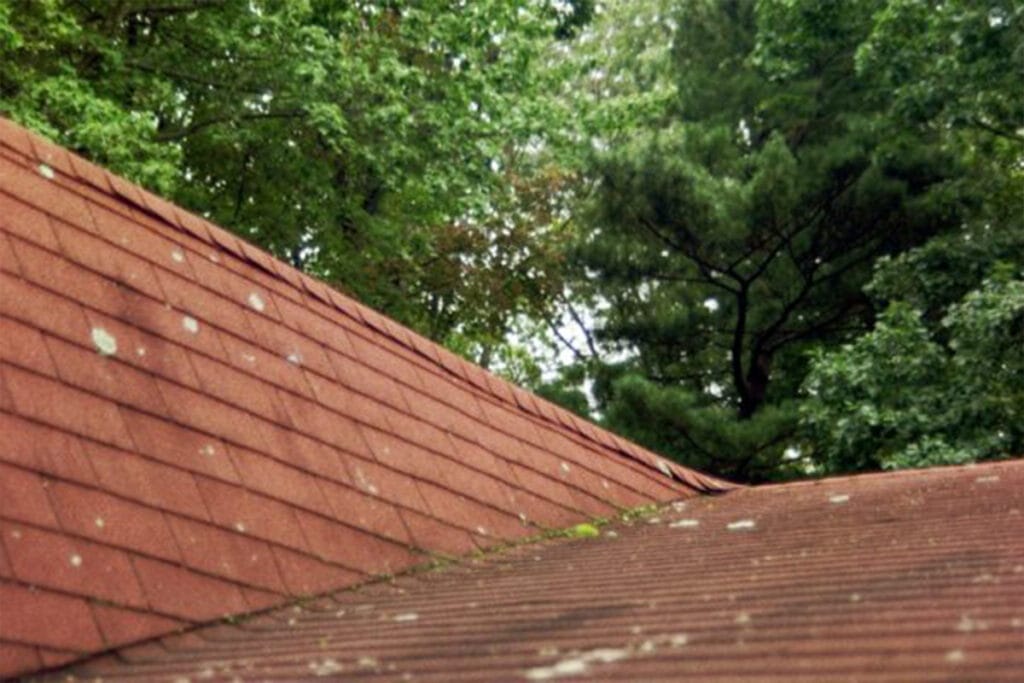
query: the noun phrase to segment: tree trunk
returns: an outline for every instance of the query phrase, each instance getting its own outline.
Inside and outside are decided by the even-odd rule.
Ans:
[[[764,401],[770,379],[770,371],[772,360],[771,354],[763,352],[755,353],[745,378],[745,390],[741,395],[739,411],[739,419],[744,420],[750,419],[756,412]]]

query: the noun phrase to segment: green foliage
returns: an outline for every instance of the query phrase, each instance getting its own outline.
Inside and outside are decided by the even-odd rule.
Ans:
[[[607,302],[596,336],[629,356],[623,380],[599,396],[607,423],[685,461],[742,479],[764,478],[780,467],[797,417],[794,408],[809,349],[869,328],[874,310],[862,290],[878,257],[902,252],[962,223],[975,191],[966,180],[968,170],[940,132],[913,127],[892,115],[890,99],[872,73],[858,71],[855,55],[870,36],[879,2],[826,3],[778,1],[719,3],[693,0],[674,3],[672,50],[655,73],[672,83],[658,116],[649,116],[619,135],[607,151],[598,150],[591,170],[600,180],[592,216],[596,229],[583,234],[575,254],[583,273],[596,278],[594,300]]]
[[[586,19],[586,2],[571,16],[560,15],[545,2],[484,0],[458,6],[443,2],[340,2],[333,0],[232,0],[209,2],[6,0],[0,6],[0,111],[57,141],[204,214],[282,257],[439,339],[468,339],[467,346],[503,338],[512,318],[546,306],[545,275],[558,265],[550,256],[559,238],[533,200],[548,181],[517,157],[517,148],[550,123],[536,105],[543,82],[534,68],[559,28]],[[533,188],[533,196],[516,195],[514,186]]]
[[[588,523],[580,523],[566,530],[565,535],[570,538],[592,538],[600,536],[600,531],[595,525]]]
[[[804,388],[812,398],[803,404],[801,414],[817,460],[830,472],[955,464],[1024,453],[1024,326],[1024,280],[1008,271],[989,278],[953,305],[935,329],[929,329],[919,312],[902,302],[890,304],[872,331],[834,351],[817,353]]]

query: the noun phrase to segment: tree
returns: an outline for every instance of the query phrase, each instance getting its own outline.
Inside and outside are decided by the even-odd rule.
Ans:
[[[817,355],[805,386],[812,399],[802,405],[803,424],[814,446],[812,456],[828,472],[954,464],[1018,455],[1024,451],[1024,345],[1024,279],[1019,266],[1015,277],[1013,269],[1004,268],[952,306],[939,324],[930,329],[920,313],[903,302],[895,302],[883,313],[874,329],[838,350]]]
[[[635,353],[612,373],[600,397],[610,423],[630,434],[673,434],[666,448],[680,458],[741,479],[762,479],[776,470],[795,428],[797,391],[806,370],[806,350],[868,328],[874,309],[862,291],[877,257],[906,250],[958,225],[971,199],[959,159],[943,146],[940,132],[912,129],[890,115],[892,93],[857,67],[858,49],[871,33],[877,2],[693,2],[679,2],[673,59],[677,95],[660,126],[639,131],[598,158],[600,188],[595,229],[579,248],[579,260],[598,278],[601,294],[610,302],[598,335]]]
[[[1009,2],[980,4],[969,2],[918,3],[892,2],[876,15],[874,30],[857,55],[863,68],[875,71],[894,94],[892,114],[910,126],[938,131],[969,165],[982,199],[959,230],[936,238],[900,256],[879,261],[866,291],[883,313],[874,329],[839,349],[817,352],[804,387],[808,398],[802,407],[806,455],[828,472],[948,464],[1019,455],[1024,451],[1020,426],[1024,405],[1020,379],[1024,374],[1024,282],[1024,165],[1024,103],[1016,77],[1024,67],[1024,7]]]
[[[576,12],[546,2],[491,0],[469,3],[378,1],[351,3],[328,0],[88,0],[71,4],[50,0],[10,0],[0,5],[0,112],[91,158],[170,197],[438,339],[472,344],[502,338],[511,318],[544,305],[545,289],[530,283],[554,268],[539,211],[508,192],[509,177],[533,172],[517,165],[514,150],[549,123],[537,105],[537,90],[545,86],[532,68],[558,31],[572,33]],[[490,229],[514,215],[514,227],[504,232]]]

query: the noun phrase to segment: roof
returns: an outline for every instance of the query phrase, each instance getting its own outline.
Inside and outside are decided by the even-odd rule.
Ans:
[[[433,572],[416,574],[268,613],[236,625],[225,624],[123,650],[66,672],[80,678],[174,680],[328,676],[345,680],[430,681],[533,681],[585,677],[610,680],[911,681],[1021,681],[1024,671],[1024,461],[977,466],[841,478],[809,483],[757,487],[669,504],[649,517],[605,526],[600,537],[535,543]]]
[[[442,554],[460,555],[637,505],[726,490],[732,485],[668,462],[480,369],[212,224],[0,118],[0,677],[66,664],[86,655],[366,581],[377,574],[398,572]]]

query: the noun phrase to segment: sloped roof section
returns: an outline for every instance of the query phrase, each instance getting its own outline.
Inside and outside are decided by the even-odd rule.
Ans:
[[[1024,460],[979,466],[840,478],[811,483],[746,488],[718,498],[703,497],[671,504],[646,519],[606,526],[601,537],[524,546],[442,571],[411,576],[264,614],[238,625],[222,625],[129,648],[60,674],[59,680],[172,680],[302,678],[397,681],[533,681],[562,680],[679,681],[986,681],[1024,681]]]
[[[322,593],[416,565],[433,553],[457,555],[639,504],[727,490],[731,485],[672,464],[486,372],[226,232],[0,118],[0,607],[0,676],[32,671],[220,617],[267,608],[298,596]]]

